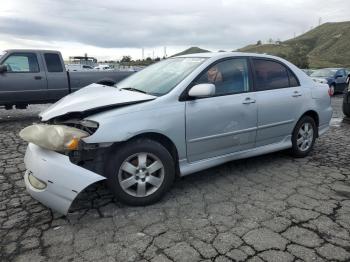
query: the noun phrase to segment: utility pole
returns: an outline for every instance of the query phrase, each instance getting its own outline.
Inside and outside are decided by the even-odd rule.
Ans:
[[[144,60],[144,48],[142,48],[142,60]]]
[[[318,25],[320,26],[322,23],[322,17],[319,17],[319,19],[318,23],[319,21]]]
[[[166,46],[164,46],[164,58],[168,57],[167,56],[166,50]]]

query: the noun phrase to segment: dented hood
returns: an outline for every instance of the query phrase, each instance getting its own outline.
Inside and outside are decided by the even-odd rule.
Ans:
[[[62,99],[52,105],[47,109],[40,113],[41,120],[46,121],[56,117],[72,113],[72,114],[77,113],[81,114],[85,112],[96,112],[100,109],[103,110],[104,108],[109,109],[115,107],[152,100],[156,98],[155,96],[132,91],[118,89],[115,87],[106,86],[97,84],[92,84],[90,85],[62,98]]]

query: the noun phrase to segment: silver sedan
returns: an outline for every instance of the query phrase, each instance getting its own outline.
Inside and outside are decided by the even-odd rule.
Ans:
[[[328,130],[332,112],[328,87],[314,82],[294,65],[280,58],[264,55],[229,52],[196,54],[169,58],[146,68],[112,87],[93,84],[65,97],[40,114],[41,122],[23,129],[19,135],[29,143],[25,157],[26,172],[24,178],[28,192],[35,198],[58,212],[66,214],[72,202],[83,189],[95,182],[105,180],[118,199],[130,205],[146,205],[158,201],[170,188],[176,176],[183,176],[230,161],[255,156],[289,148],[294,157],[304,157],[311,151],[317,138]]]

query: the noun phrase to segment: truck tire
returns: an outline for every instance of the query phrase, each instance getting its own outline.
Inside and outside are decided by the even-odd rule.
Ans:
[[[113,80],[107,79],[104,79],[100,80],[96,83],[98,84],[108,86],[112,86],[116,84],[117,83]]]

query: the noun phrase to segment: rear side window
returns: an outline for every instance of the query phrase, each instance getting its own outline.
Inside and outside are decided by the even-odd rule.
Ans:
[[[40,71],[38,61],[35,53],[14,53],[9,56],[2,64],[7,66],[7,71],[11,73],[11,72],[16,73],[35,73]]]
[[[47,54],[44,54],[45,62],[47,66],[48,72],[63,72],[63,69],[62,64],[60,58],[58,54],[49,53],[45,53]]]
[[[295,87],[300,86],[299,82],[295,75],[289,70],[288,69],[289,81],[289,86],[291,87]]]
[[[255,74],[255,79],[256,91],[271,90],[276,89],[285,88],[289,87],[289,80],[287,68],[280,63],[269,60],[259,59],[253,59],[254,68]]]

